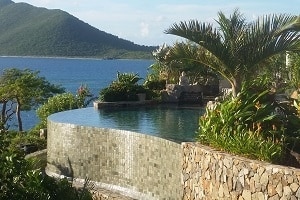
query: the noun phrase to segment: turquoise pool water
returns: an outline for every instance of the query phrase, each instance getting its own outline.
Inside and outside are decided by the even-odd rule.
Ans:
[[[174,106],[149,106],[145,107],[132,107],[108,109],[96,109],[92,107],[67,111],[52,115],[48,118],[55,122],[68,123],[86,126],[126,130],[146,134],[155,136],[179,142],[190,141],[194,141],[198,127],[199,118],[204,112],[204,108],[198,107]]]

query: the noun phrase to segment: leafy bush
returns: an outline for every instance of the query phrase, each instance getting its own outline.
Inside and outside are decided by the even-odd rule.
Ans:
[[[280,163],[288,150],[293,146],[291,137],[294,139],[299,137],[300,120],[293,111],[292,107],[286,104],[277,103],[275,99],[275,94],[271,93],[267,90],[262,91],[262,87],[258,87],[254,82],[252,85],[245,85],[236,98],[229,98],[220,103],[215,105],[214,109],[207,109],[205,115],[200,118],[199,123],[199,141],[210,146],[236,154],[242,155],[247,157],[276,163]]]
[[[121,83],[125,85],[135,85],[139,82],[138,81],[142,79],[142,78],[139,77],[138,74],[130,73],[123,73],[117,72],[117,80],[115,82]]]
[[[47,117],[55,113],[73,109],[87,107],[90,102],[95,99],[94,98],[93,96],[90,92],[87,86],[82,85],[78,88],[77,95],[73,95],[72,93],[67,93],[59,94],[49,98],[48,101],[37,109],[37,115],[39,118],[41,122],[36,127],[36,129],[45,128],[46,128],[47,124]]]
[[[107,102],[124,101],[134,101],[138,100],[137,93],[140,93],[138,92],[143,90],[141,90],[141,86],[135,85],[125,85],[118,83],[113,83],[108,87],[103,89],[100,93],[100,100],[103,101]]]
[[[146,93],[147,91],[142,85],[138,85],[138,81],[142,79],[136,74],[130,73],[122,73],[118,72],[117,75],[117,79],[111,83],[108,87],[101,90],[100,93],[99,99],[102,101],[108,102],[123,101],[134,101],[138,100],[137,94],[140,93]]]
[[[144,84],[145,87],[151,90],[161,90],[165,89],[166,85],[166,80],[147,80]]]
[[[25,133],[27,132],[21,132],[23,133],[18,132],[14,132],[10,131],[10,133],[12,137],[10,141],[9,151],[16,151],[20,150],[23,145],[34,145],[36,149],[35,151],[39,150],[46,149],[46,141],[45,139],[41,139],[38,135],[33,132]]]
[[[1,161],[0,170],[0,199],[23,200],[42,200],[47,199],[52,200],[75,199],[93,199],[87,187],[82,189],[83,190],[78,190],[72,186],[72,184],[67,179],[57,180],[44,174],[42,170],[33,167],[37,166],[29,160],[25,159],[24,154],[20,151],[8,148],[11,146],[11,140],[14,136],[10,133],[2,133],[0,136],[0,163]]]
[[[92,93],[91,95],[89,88],[85,85],[80,85],[80,86],[77,91],[76,99],[78,108],[82,108],[87,107],[90,103],[91,102],[96,98],[92,96],[94,95]]]
[[[64,94],[59,94],[49,98],[48,101],[37,109],[37,115],[39,118],[41,122],[40,123],[39,128],[43,128],[47,127],[47,117],[52,114],[55,113],[67,110],[75,109],[78,108],[77,99],[73,94],[69,93],[62,93]]]

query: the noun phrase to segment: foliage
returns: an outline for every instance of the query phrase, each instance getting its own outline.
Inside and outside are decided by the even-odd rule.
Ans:
[[[4,99],[18,99],[20,102],[20,106],[22,110],[31,110],[35,106],[43,102],[54,94],[56,93],[60,93],[64,91],[64,89],[57,85],[50,84],[44,77],[40,77],[38,71],[34,71],[29,69],[22,70],[14,68],[10,68],[4,70],[0,79],[0,83],[2,87],[1,90],[1,97]]]
[[[293,105],[295,108],[297,116],[300,118],[300,100],[299,99],[297,100],[293,100]]]
[[[197,44],[196,48],[190,48],[190,45],[183,42],[175,45],[169,52],[169,59],[179,61],[184,60],[188,60],[200,63],[221,75],[231,83],[233,96],[235,96],[240,92],[243,81],[252,79],[257,75],[258,69],[261,63],[273,56],[288,51],[297,51],[300,47],[300,32],[299,19],[295,16],[282,14],[276,15],[267,15],[259,18],[253,22],[247,23],[243,15],[236,9],[231,16],[226,17],[223,12],[219,12],[217,22],[220,27],[214,28],[212,24],[206,23],[202,23],[196,20],[191,20],[187,22],[181,22],[177,24],[173,24],[170,28],[165,31],[168,34],[177,35]]]
[[[95,96],[94,98],[92,93],[91,95],[89,88],[85,85],[80,85],[80,86],[77,91],[76,99],[78,108],[82,108],[87,107],[94,99],[95,101]]]
[[[157,61],[149,67],[146,79],[145,78],[145,82],[152,81],[165,81],[166,83],[167,77],[167,76],[162,68],[162,65],[158,62]]]
[[[15,112],[17,116],[19,131],[23,131],[21,116],[20,114],[21,110],[30,110],[36,106],[42,103],[54,94],[63,92],[65,90],[59,86],[51,84],[43,77],[38,76],[39,71],[34,71],[27,69],[22,70],[14,68],[9,69],[5,69],[0,78],[0,100],[6,103],[9,101],[16,103]],[[2,110],[2,114],[6,112],[6,110]],[[3,106],[2,109],[6,109]]]
[[[276,102],[274,94],[269,92],[269,90],[264,90],[265,86],[253,82],[244,85],[241,92],[235,98],[228,98],[223,102],[215,105],[213,109],[207,109],[205,115],[200,118],[199,127],[199,141],[206,144],[222,150],[252,158],[276,163],[280,163],[287,151],[295,146],[296,139],[300,137],[300,120],[291,106],[284,104],[280,104]]]
[[[35,151],[46,149],[46,140],[39,137],[40,136],[32,132],[23,132],[9,131],[10,137],[10,144],[8,148],[11,151],[19,151],[23,145],[33,145],[36,147]]]
[[[175,83],[174,84],[178,82],[178,74],[180,74],[179,70],[177,68],[179,64],[177,61],[169,62],[166,61],[166,58],[169,53],[171,47],[165,44],[164,44],[158,48],[154,51],[153,50],[152,54],[156,62],[152,65],[150,66],[151,72],[148,76],[147,79],[151,79],[156,78],[156,80],[165,80],[167,84],[173,83]]]
[[[67,56],[72,57],[90,57],[113,58],[144,58],[151,59],[151,51],[155,48],[136,44],[131,42],[97,29],[67,13],[60,10],[50,10],[42,8],[38,8],[27,4],[11,3],[10,5],[1,7],[0,20],[0,44],[0,55],[19,56],[58,56],[63,57]]]
[[[181,60],[170,57],[170,51],[175,47],[167,46],[165,43],[153,52],[153,56],[156,62],[150,66],[151,71],[146,80],[155,78],[159,80],[164,80],[168,83],[178,84],[179,76],[184,70],[187,74],[192,84],[207,84],[209,80],[214,80],[215,83],[218,78],[217,74],[210,69],[206,67],[202,64],[198,62],[192,60],[182,59]],[[192,42],[187,41],[186,45],[187,45],[189,49],[196,49],[197,47]],[[176,46],[177,44],[173,45]]]
[[[140,93],[145,93],[148,91],[143,86],[138,84],[138,81],[142,79],[137,75],[139,74],[129,73],[122,73],[118,72],[117,75],[117,79],[114,81],[107,87],[101,90],[100,93],[99,99],[102,101],[108,102],[123,101],[134,101],[138,100],[137,94]]]
[[[287,67],[288,69],[288,76],[289,80],[288,83],[291,89],[294,90],[299,89],[300,87],[300,52],[292,54],[293,53],[288,53],[288,55],[286,55],[290,57],[290,62]]]
[[[156,68],[154,67],[159,65],[157,64],[158,63],[154,64],[149,68],[151,68],[151,72],[147,74],[147,76],[145,82],[144,81],[143,86],[147,89],[146,91],[146,95],[149,99],[153,99],[160,100],[161,98],[161,90],[164,90],[166,87],[166,80],[160,77],[160,72],[158,68]]]
[[[39,107],[36,112],[40,120],[40,123],[34,128],[38,129],[45,128],[47,127],[47,117],[55,113],[73,109],[82,108],[87,107],[90,102],[95,99],[91,93],[90,92],[88,87],[83,85],[82,85],[78,88],[77,95],[73,95],[72,93],[67,93],[59,94],[49,98],[47,102]]]
[[[51,200],[66,199],[92,199],[92,197],[88,190],[88,187],[83,188],[83,190],[79,190],[75,189],[72,185],[67,179],[57,180],[44,174],[41,169],[33,168],[34,164],[25,158],[21,151],[13,150],[9,149],[12,134],[8,133],[0,134],[0,163],[1,161],[0,170],[0,199],[7,199],[16,200],[20,199],[29,200],[42,200],[47,199]]]
[[[117,72],[117,80],[114,82],[120,83],[126,85],[136,85],[142,78],[139,77],[138,74],[130,73],[123,73]]]
[[[164,80],[146,80],[144,84],[144,86],[150,90],[161,90],[165,89],[166,85],[166,81]]]
[[[1,111],[0,124],[0,131],[4,131],[9,129],[10,127],[11,126],[7,123],[12,120],[16,112],[15,107],[16,102],[12,101],[7,101],[6,99],[2,99],[0,102],[2,105]]]
[[[285,54],[286,53],[281,53],[283,54],[277,54],[270,58],[265,60],[258,65],[258,70],[255,74],[255,79],[259,79],[264,82],[264,84],[274,92],[279,93],[285,93],[290,80],[289,81],[288,74],[288,69],[286,65]]]

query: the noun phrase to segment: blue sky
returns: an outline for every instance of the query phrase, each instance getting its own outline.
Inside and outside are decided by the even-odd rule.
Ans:
[[[162,45],[163,43],[172,44],[180,38],[162,33],[174,23],[182,21],[187,21],[191,19],[196,19],[202,22],[213,22],[217,17],[217,13],[221,11],[228,15],[232,13],[234,9],[239,8],[249,21],[256,19],[260,16],[267,14],[274,14],[284,13],[296,15],[300,15],[300,0],[288,0],[286,1],[280,0],[196,0],[127,0],[127,1],[121,0],[12,0],[15,2],[25,2],[38,7],[44,7],[50,9],[61,9],[73,15],[83,21],[103,31],[131,41],[137,44],[144,45]]]

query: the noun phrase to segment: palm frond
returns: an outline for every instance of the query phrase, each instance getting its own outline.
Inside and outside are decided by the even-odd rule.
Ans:
[[[262,17],[251,23],[246,23],[244,16],[236,9],[232,15],[227,18],[222,12],[218,13],[218,20],[215,21],[221,26],[217,29],[209,23],[201,23],[197,20],[193,20],[172,25],[165,33],[179,36],[195,43],[198,45],[196,49],[189,49],[189,46],[180,45],[174,48],[170,51],[170,55],[176,59],[190,59],[205,65],[221,74],[230,81],[235,82],[239,85],[244,81],[245,77],[250,77],[254,75],[258,72],[257,68],[264,61],[278,54],[288,51],[300,51],[300,17],[284,14],[274,15],[267,15]]]
[[[225,42],[232,41],[234,41],[234,43],[231,42],[226,45],[231,45],[235,43],[239,43],[240,39],[243,35],[245,30],[247,27],[247,25],[245,21],[245,17],[240,13],[238,9],[236,9],[233,14],[228,19],[223,12],[219,12],[218,15],[219,19],[215,21],[220,25],[220,30],[222,34],[224,43]]]
[[[286,20],[285,22],[287,23],[283,24],[282,25],[279,29],[278,28],[277,34],[279,34],[283,32],[292,31],[300,31],[300,16],[286,16]]]
[[[199,63],[219,73],[224,77],[228,79],[233,77],[233,76],[235,72],[233,71],[229,71],[231,68],[227,66],[223,63],[215,56],[204,48],[200,46],[195,47],[191,47],[191,46],[184,43],[176,43],[170,50],[168,55],[169,61],[176,60],[188,60],[194,62]]]
[[[176,23],[172,25],[169,29],[165,30],[165,33],[174,35],[179,36],[196,43],[209,51],[219,57],[228,57],[228,55],[223,56],[225,52],[223,51],[225,48],[222,42],[222,38],[218,31],[210,24],[208,23],[200,23],[199,21],[195,20],[191,20],[187,22],[181,22],[177,24]]]
[[[250,24],[240,49],[238,53],[239,57],[241,58],[243,63],[246,63],[248,68],[256,65],[266,59],[283,52],[299,48],[299,40],[300,34],[296,31],[282,31],[278,35],[278,31],[282,29],[282,27],[286,26],[292,22],[296,18],[288,15],[267,15],[262,18],[258,19],[255,23]]]

